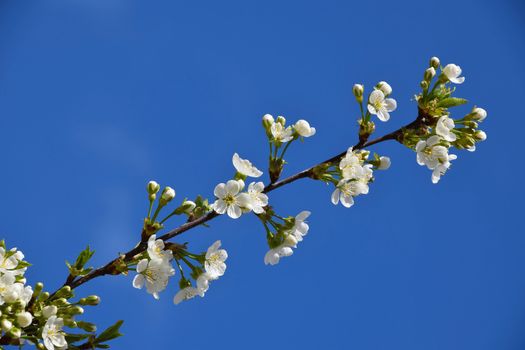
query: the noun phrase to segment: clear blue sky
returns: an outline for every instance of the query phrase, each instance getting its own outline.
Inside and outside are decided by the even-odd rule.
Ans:
[[[457,94],[488,110],[489,116],[483,126],[489,137],[474,154],[463,151],[438,186],[431,183],[429,171],[417,165],[414,153],[392,142],[373,149],[392,157],[392,169],[378,175],[369,195],[360,197],[351,210],[330,204],[330,189],[318,182],[304,181],[271,193],[271,200],[282,213],[292,214],[311,209],[311,232],[293,255],[275,267],[264,266],[265,238],[257,219],[248,216],[236,221],[223,217],[213,221],[211,229],[200,228],[180,238],[199,251],[220,238],[230,254],[227,274],[212,286],[206,297],[174,307],[175,280],[158,301],[131,286],[132,277],[104,278],[80,290],[83,294],[98,291],[104,303],[85,314],[104,327],[119,318],[125,319],[124,337],[114,342],[115,349],[260,349],[511,350],[525,349],[525,235],[523,215],[523,101],[525,73],[525,5],[520,1],[360,1],[198,1],[61,0],[31,1],[1,1],[0,6],[0,148],[2,152],[1,237],[23,250],[34,265],[27,276],[32,283],[42,279],[51,290],[65,280],[65,259],[72,259],[88,242],[97,252],[93,261],[99,266],[136,243],[147,204],[144,186],[150,178],[175,187],[179,196],[211,195],[214,185],[232,175],[231,156],[236,151],[264,169],[267,149],[259,118],[265,113],[281,114],[292,120],[307,118],[318,130],[317,135],[302,145],[291,147],[287,175],[339,152],[355,142],[357,108],[350,89],[358,81],[369,87],[382,79],[391,83],[399,106],[388,123],[378,123],[378,135],[414,119],[416,108],[412,99],[430,55],[462,66],[466,79]]]

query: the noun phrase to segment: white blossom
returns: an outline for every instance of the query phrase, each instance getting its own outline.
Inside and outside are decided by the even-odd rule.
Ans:
[[[140,289],[145,285],[148,293],[153,295],[154,299],[159,299],[158,293],[166,288],[170,277],[174,275],[175,271],[168,260],[160,260],[156,259],[154,260],[142,259],[137,266],[137,274],[133,280],[133,287]]]
[[[165,246],[164,241],[160,239],[156,239],[156,235],[154,234],[149,237],[148,241],[148,245],[147,252],[150,259],[155,260],[155,259],[160,260],[165,260],[169,261],[173,259],[173,254],[171,250],[164,250]]]
[[[356,98],[360,98],[363,94],[364,90],[364,86],[361,84],[354,84],[353,89],[352,88],[353,93]]]
[[[290,230],[290,235],[294,237],[299,242],[303,240],[303,236],[304,236],[308,233],[309,229],[309,225],[306,223],[306,219],[311,215],[311,211],[303,211],[296,215],[294,221],[294,225],[291,231]]]
[[[282,124],[278,122],[271,124],[270,131],[271,133],[274,141],[277,142],[284,143],[292,140],[293,138],[293,130],[291,126],[286,127]]]
[[[16,248],[12,248],[10,251],[6,251],[3,247],[0,247],[0,273],[9,273],[15,275],[21,275],[25,272],[27,268],[16,268],[19,264],[24,258],[24,254]]]
[[[12,273],[7,273],[0,276],[0,305],[3,305],[5,302],[5,297],[10,291],[12,287],[15,282],[15,277]]]
[[[264,182],[252,182],[248,187],[247,194],[249,195],[251,207],[254,213],[259,214],[264,213],[264,209],[268,204],[268,197],[264,192],[263,194],[264,188]]]
[[[240,158],[240,156],[236,153],[235,152],[232,158],[232,162],[234,166],[238,173],[242,174],[242,175],[256,178],[261,176],[264,173],[258,169],[248,160]]]
[[[440,136],[445,140],[451,142],[455,141],[457,138],[455,134],[454,135],[453,130],[455,126],[454,120],[445,115],[439,118],[437,122],[436,129],[436,134]]]
[[[196,282],[197,288],[201,296],[203,296],[208,290],[210,281],[216,279],[212,277],[209,273],[205,272],[203,272],[197,277]]]
[[[342,173],[343,178],[347,179],[351,179],[359,177],[363,175],[363,168],[361,158],[353,151],[351,146],[347,151],[346,155],[342,159],[339,164],[339,167]]]
[[[301,136],[304,137],[308,137],[312,136],[316,133],[316,129],[313,127],[311,127],[309,123],[305,120],[300,119],[296,122],[294,126],[295,131]]]
[[[214,195],[218,198],[211,206],[214,211],[219,214],[227,213],[231,218],[235,219],[241,216],[243,209],[251,210],[251,201],[249,195],[245,193],[240,193],[245,184],[240,180],[230,180],[225,184],[221,183],[216,186],[214,190]]]
[[[178,291],[173,300],[174,304],[177,305],[183,301],[191,299],[198,295],[203,296],[205,292],[203,292],[198,289],[191,286],[188,286]]]
[[[464,82],[465,78],[466,77],[460,77],[462,71],[460,67],[460,66],[453,64],[447,64],[443,69],[443,73],[451,83],[460,84]]]
[[[389,112],[393,111],[397,108],[397,104],[395,100],[391,98],[385,98],[385,94],[380,90],[375,90],[369,95],[368,110],[372,115],[376,115],[381,121],[385,122],[389,120],[390,118]]]
[[[286,257],[290,256],[294,253],[291,247],[283,243],[284,244],[282,244],[275,248],[270,249],[265,255],[264,259],[264,263],[267,265],[275,265],[279,263],[281,257]]]
[[[62,348],[68,347],[66,341],[64,332],[61,330],[64,324],[62,318],[58,318],[55,316],[51,316],[47,321],[43,328],[42,333],[42,337],[45,346],[47,350],[55,350],[55,347]]]
[[[418,165],[426,165],[428,169],[433,170],[431,178],[434,184],[439,182],[441,176],[447,171],[451,164],[450,161],[457,159],[458,156],[448,153],[448,148],[439,144],[442,140],[440,136],[434,135],[426,140],[421,140],[416,145],[417,159]]]
[[[228,257],[226,250],[220,249],[221,243],[220,239],[208,248],[207,253],[206,251],[204,266],[206,271],[211,278],[215,279],[221,276],[225,273],[226,267],[225,261]]]
[[[24,284],[18,282],[11,285],[4,294],[3,297],[4,301],[8,303],[20,302],[24,306],[28,304],[33,294],[32,286],[24,286]]]
[[[349,208],[355,203],[353,198],[361,194],[367,194],[369,190],[368,184],[366,182],[358,180],[350,180],[342,179],[338,184],[332,194],[331,198],[332,204],[336,205],[340,202],[345,207]]]

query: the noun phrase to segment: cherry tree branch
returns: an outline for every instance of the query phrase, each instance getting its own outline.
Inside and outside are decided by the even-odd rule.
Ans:
[[[142,241],[137,246],[101,267],[97,268],[86,275],[75,279],[69,276],[63,286],[69,286],[73,289],[78,287],[95,278],[106,275],[117,275],[121,273],[116,269],[118,263],[127,262],[131,261],[136,255],[141,253],[147,249],[147,242]],[[405,129],[414,129],[425,125],[428,119],[426,115],[419,109],[418,117],[412,122],[390,133],[369,141],[363,140],[353,146],[353,150],[362,149],[389,140],[400,140]],[[344,151],[328,159],[309,168],[281,180],[271,183],[265,187],[264,192],[267,193],[303,178],[312,178],[314,175],[314,169],[324,164],[330,164],[338,161],[346,154],[347,150]],[[169,231],[157,239],[167,241],[187,231],[203,224],[215,218],[220,215],[212,211],[201,217],[185,223],[176,228]]]

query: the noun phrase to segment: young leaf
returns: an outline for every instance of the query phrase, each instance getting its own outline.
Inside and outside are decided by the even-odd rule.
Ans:
[[[99,344],[114,339],[123,335],[119,331],[119,330],[123,323],[123,320],[119,320],[113,325],[109,327],[104,331],[96,338],[94,342],[95,344]]]

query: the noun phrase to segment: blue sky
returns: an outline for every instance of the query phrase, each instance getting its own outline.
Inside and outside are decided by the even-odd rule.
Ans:
[[[382,79],[391,83],[398,106],[389,123],[377,123],[378,136],[413,120],[417,108],[412,100],[430,55],[461,65],[467,80],[456,92],[472,104],[457,110],[458,116],[476,103],[490,113],[483,126],[489,137],[474,153],[458,152],[458,160],[437,186],[430,183],[430,172],[416,164],[414,152],[392,142],[372,149],[393,158],[391,170],[378,174],[369,195],[359,197],[351,210],[330,204],[331,189],[318,182],[303,181],[271,193],[271,201],[281,213],[292,214],[311,209],[310,233],[294,254],[275,267],[264,266],[265,241],[263,229],[254,217],[214,220],[211,229],[199,228],[180,237],[198,251],[220,238],[230,254],[227,274],[212,286],[205,298],[174,306],[171,301],[176,289],[175,279],[159,301],[131,286],[131,277],[103,278],[79,290],[80,294],[98,292],[104,303],[85,314],[103,327],[122,317],[126,336],[114,342],[115,349],[170,348],[221,349],[448,349],[525,349],[525,235],[522,207],[524,170],[522,149],[525,7],[520,1],[375,1],[371,2],[315,1],[168,1],[80,0],[12,1],[0,2],[0,144],[3,159],[0,233],[10,245],[21,248],[33,266],[27,276],[32,283],[42,280],[50,290],[62,283],[67,272],[64,263],[89,243],[97,252],[93,260],[97,266],[135,245],[147,207],[144,185],[150,178],[176,188],[179,197],[211,196],[214,185],[232,175],[231,156],[235,151],[265,169],[266,145],[259,118],[264,114],[285,115],[290,121],[305,118],[317,128],[318,135],[290,149],[286,174],[291,174],[342,151],[355,142],[357,110],[350,87],[358,81],[369,87]]]

